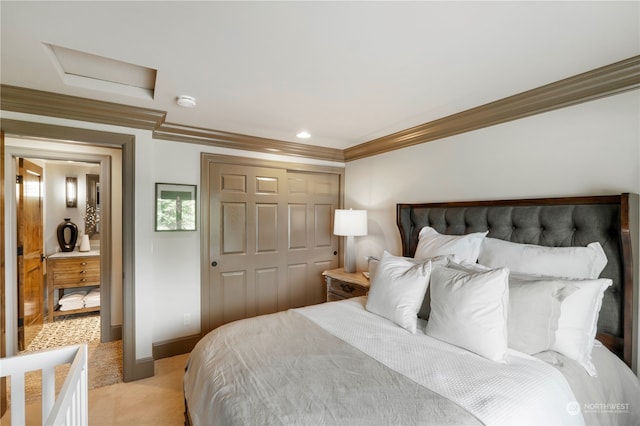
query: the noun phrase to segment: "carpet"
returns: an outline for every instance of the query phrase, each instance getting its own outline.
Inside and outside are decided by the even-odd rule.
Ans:
[[[95,315],[47,323],[24,352],[30,352],[57,347],[82,343],[86,343],[88,348],[88,388],[93,389],[121,382],[123,377],[122,366],[122,340],[104,343],[100,343],[100,317]],[[40,369],[25,374],[25,396],[27,402],[41,398],[42,375]],[[56,393],[61,389],[71,364],[56,366]]]

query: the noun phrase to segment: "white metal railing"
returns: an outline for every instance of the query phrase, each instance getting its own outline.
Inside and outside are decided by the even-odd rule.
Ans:
[[[10,408],[12,425],[22,425],[26,424],[25,407],[25,373],[36,370],[42,370],[42,425],[88,425],[88,407],[87,344],[81,344],[23,354],[17,356],[0,359],[0,376],[5,377],[10,377]],[[71,363],[71,366],[63,384],[57,399],[55,393],[55,366]]]

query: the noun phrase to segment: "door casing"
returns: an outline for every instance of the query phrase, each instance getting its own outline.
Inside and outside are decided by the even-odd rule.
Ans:
[[[0,119],[0,129],[7,135],[13,135],[37,138],[43,138],[63,142],[69,141],[106,146],[122,149],[122,220],[123,224],[122,235],[123,295],[123,325],[122,329],[123,351],[123,373],[125,382],[146,378],[154,375],[154,363],[151,357],[140,359],[136,359],[135,320],[135,165],[135,135],[85,129],[8,119]],[[12,250],[15,248],[15,235],[13,241],[7,234],[8,248]],[[5,214],[7,207],[1,213],[5,219],[5,227],[8,219]],[[13,202],[9,201],[6,206],[14,206]],[[5,269],[7,257],[8,251],[5,251]],[[11,328],[9,324],[5,324],[7,331]],[[8,284],[5,279],[4,287],[6,290]],[[101,183],[103,192],[107,189]],[[7,160],[7,156],[5,151],[5,166]]]

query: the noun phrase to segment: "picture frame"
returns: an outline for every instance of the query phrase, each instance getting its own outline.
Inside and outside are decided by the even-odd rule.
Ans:
[[[155,232],[180,231],[195,231],[197,226],[197,185],[166,183],[155,183],[156,208],[155,221]]]

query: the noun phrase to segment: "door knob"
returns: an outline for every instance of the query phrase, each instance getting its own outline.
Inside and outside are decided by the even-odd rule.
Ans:
[[[217,262],[215,261],[214,260],[211,264],[212,267],[216,267],[217,266]]]

